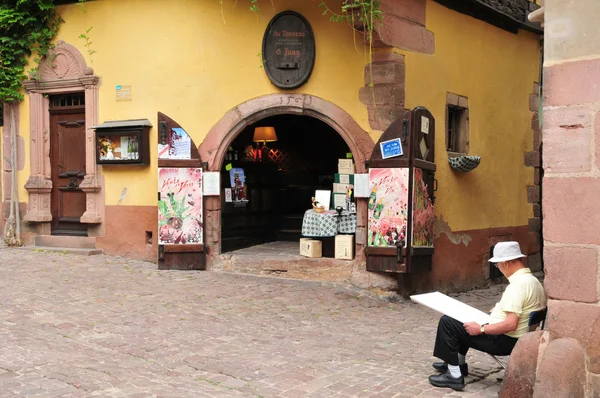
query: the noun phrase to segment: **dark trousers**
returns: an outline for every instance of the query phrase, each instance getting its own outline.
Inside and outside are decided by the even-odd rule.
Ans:
[[[444,315],[439,321],[434,351],[434,356],[439,358],[451,365],[458,365],[458,353],[465,355],[470,347],[477,350],[495,355],[509,355],[512,351],[518,339],[504,335],[484,335],[470,336],[464,328],[463,323]]]

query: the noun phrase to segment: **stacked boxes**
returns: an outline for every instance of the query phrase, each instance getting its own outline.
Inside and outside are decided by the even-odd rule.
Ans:
[[[335,174],[333,188],[333,205],[332,210],[339,206],[343,207],[347,211],[355,212],[356,210],[353,194],[349,197],[348,196],[349,189],[353,190],[355,167],[352,159],[339,159],[338,164],[338,173]]]

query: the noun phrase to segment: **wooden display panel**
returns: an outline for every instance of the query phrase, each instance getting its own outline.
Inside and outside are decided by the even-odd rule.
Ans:
[[[206,270],[206,256],[204,244],[204,197],[202,191],[202,163],[196,145],[181,126],[167,116],[159,112],[158,150],[163,152],[168,151],[173,142],[172,138],[174,134],[176,139],[182,138],[190,141],[174,149],[171,153],[183,158],[172,159],[158,158],[159,174],[158,198],[159,202],[159,236],[158,265],[159,269],[187,270]],[[189,147],[189,155],[181,155],[182,149]]]
[[[369,200],[369,213],[366,254],[368,271],[406,273],[431,270],[433,250],[433,217],[435,157],[435,120],[429,111],[422,107],[418,107],[396,120],[386,129],[377,143],[370,159],[366,164],[370,170],[371,196]],[[402,155],[383,160],[380,143],[399,138],[402,148]],[[374,193],[375,180],[382,184],[384,194]],[[390,194],[397,196],[394,204],[384,203]],[[372,207],[378,205],[382,206],[377,213]],[[386,222],[385,217],[391,218]],[[373,241],[372,236],[378,237]],[[401,179],[401,183],[396,182]]]

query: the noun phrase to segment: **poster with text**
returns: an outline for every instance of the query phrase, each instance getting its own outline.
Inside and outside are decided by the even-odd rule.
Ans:
[[[416,168],[414,170],[413,214],[412,225],[413,231],[412,246],[433,247],[434,220],[434,209],[425,183],[423,177],[423,170]]]
[[[159,168],[159,200],[158,204],[159,218],[159,244],[203,244],[203,209],[202,168]]]
[[[179,127],[177,128],[171,128],[169,132],[167,142],[163,145],[159,144],[158,149],[159,155],[159,159],[191,159],[191,139],[185,130]]]
[[[406,248],[408,210],[409,168],[396,168],[386,169],[376,168],[369,171],[369,186],[370,194],[368,202],[368,239],[367,243],[369,247],[398,247],[403,241]]]
[[[229,170],[233,202],[248,202],[247,189],[244,170],[241,168],[233,168]]]

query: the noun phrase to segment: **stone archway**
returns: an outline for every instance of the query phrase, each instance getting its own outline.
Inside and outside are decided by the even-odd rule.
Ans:
[[[95,160],[95,147],[93,126],[98,125],[98,95],[100,78],[94,75],[92,68],[88,67],[81,53],[73,46],[60,40],[40,66],[38,79],[23,82],[29,96],[30,110],[30,155],[31,173],[25,186],[29,194],[28,209],[24,220],[42,227],[37,231],[47,233],[52,216],[50,210],[50,193],[52,188],[50,164],[50,141],[49,102],[48,95],[80,91],[85,93],[86,162],[85,167],[86,174],[80,186],[86,195],[86,210],[81,219],[81,223],[98,224],[102,223],[104,212],[103,179]],[[44,229],[45,224],[48,228]]]
[[[227,149],[233,141],[245,127],[269,116],[285,114],[294,114],[310,116],[320,120],[327,124],[340,134],[352,152],[355,163],[357,173],[365,173],[365,162],[370,156],[375,144],[367,132],[362,129],[352,118],[349,114],[334,104],[321,98],[305,94],[270,94],[247,101],[228,111],[215,126],[211,129],[198,149],[203,162],[208,163],[208,170],[217,171],[221,168]],[[221,233],[221,202],[220,197],[207,197],[205,204],[205,233],[208,256],[215,256],[221,253],[220,237]],[[357,215],[356,254],[357,258],[364,255],[362,250],[365,240],[365,229],[367,221],[366,201],[360,200],[357,204]]]

